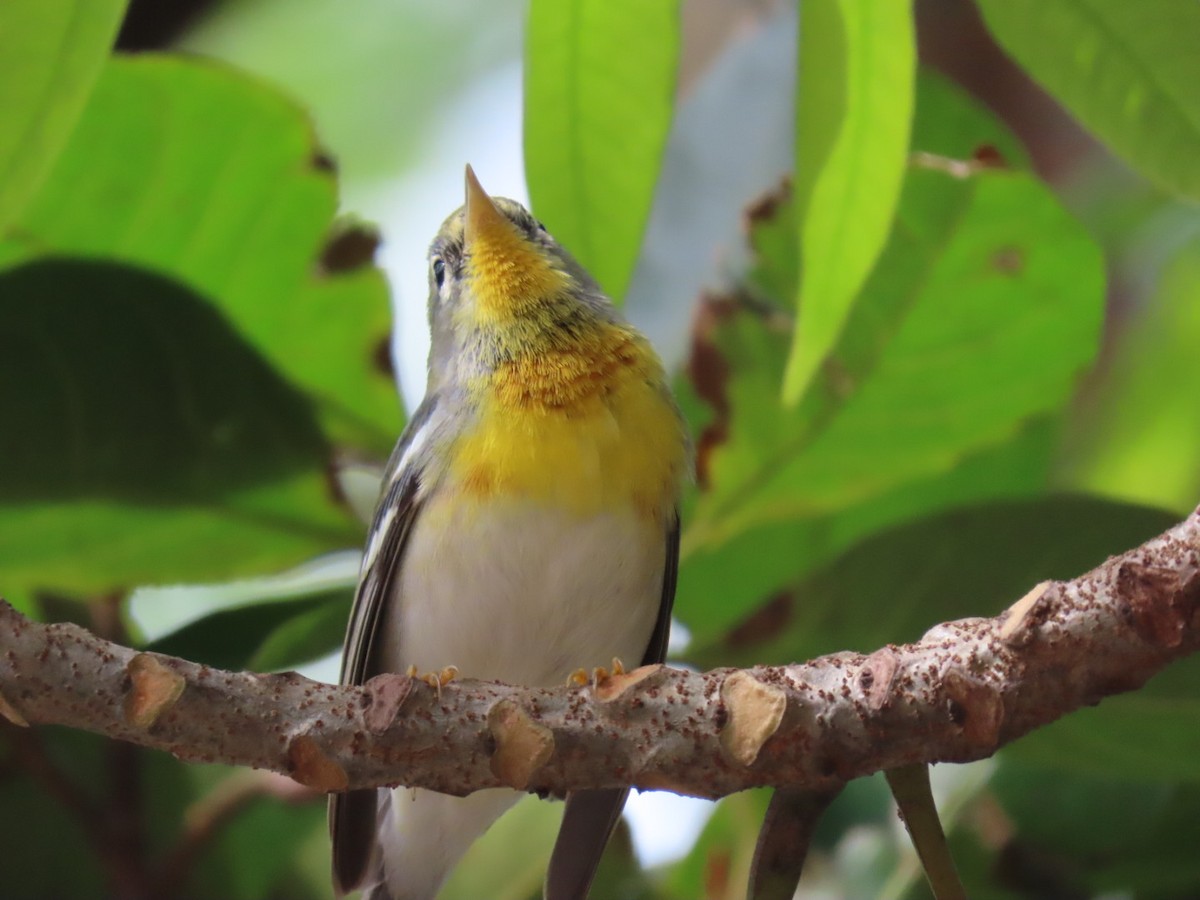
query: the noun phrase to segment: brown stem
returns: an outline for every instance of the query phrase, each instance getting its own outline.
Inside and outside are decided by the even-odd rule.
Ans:
[[[751,866],[747,895],[750,900],[790,900],[795,895],[811,841],[821,816],[841,791],[840,787],[819,791],[775,790],[764,817]]]
[[[889,770],[885,774],[903,821],[918,855],[935,900],[966,900],[966,893],[957,872],[933,799],[928,766],[917,764]]]

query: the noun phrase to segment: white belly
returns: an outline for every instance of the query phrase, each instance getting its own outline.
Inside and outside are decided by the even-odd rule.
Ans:
[[[461,676],[533,685],[560,685],[574,669],[609,665],[615,655],[631,668],[640,664],[658,615],[665,560],[665,534],[632,512],[610,512],[584,518],[532,506],[525,502],[490,502],[483,511],[470,512],[457,503],[451,510],[432,497],[420,514],[409,539],[397,587],[399,619],[390,618],[384,638],[387,656],[398,672],[414,664],[422,673],[456,665]]]

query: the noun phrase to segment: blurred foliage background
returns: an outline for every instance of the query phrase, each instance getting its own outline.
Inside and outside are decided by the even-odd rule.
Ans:
[[[189,0],[10,0],[0,12],[0,594],[31,616],[82,622],[106,637],[227,667],[294,668],[331,679],[379,467],[423,384],[425,242],[460,199],[462,163],[473,162],[490,191],[522,197],[650,334],[668,361],[698,445],[697,480],[686,501],[674,657],[696,667],[778,662],[914,639],[942,619],[996,613],[1039,579],[1073,576],[1183,517],[1200,499],[1200,92],[1200,6],[1181,0],[780,0],[446,0]],[[18,730],[0,721],[0,830],[6,897],[324,898],[330,896],[323,800],[274,775],[201,766],[57,729]],[[1139,690],[1073,715],[972,766],[936,768],[933,781],[971,897],[1186,898],[1200,890],[1200,662],[1185,661]],[[641,798],[610,848],[594,897],[739,899],[767,795],[753,791],[714,804]],[[926,891],[881,779],[854,782],[827,814],[799,896],[921,898]],[[444,892],[447,899],[537,897],[559,809],[528,800],[480,842]]]

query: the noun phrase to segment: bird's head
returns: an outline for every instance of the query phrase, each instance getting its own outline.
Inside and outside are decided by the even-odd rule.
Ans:
[[[511,199],[488,196],[469,165],[466,170],[466,203],[446,219],[429,249],[429,314],[432,337],[430,361],[431,381],[458,380],[520,354],[541,352],[575,336],[579,328],[598,320],[613,321],[618,315],[595,282],[522,205]],[[451,361],[467,371],[451,371]]]

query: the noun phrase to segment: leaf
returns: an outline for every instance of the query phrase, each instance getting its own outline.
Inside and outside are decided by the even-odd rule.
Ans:
[[[1124,159],[1156,184],[1194,199],[1200,199],[1200,171],[1193,162],[1200,157],[1200,98],[1195,90],[1200,77],[1200,56],[1196,52],[1196,35],[1200,33],[1200,5],[1176,0],[1142,0],[1136,4],[1120,0],[980,0],[980,9],[989,28],[1002,47],[1087,127]]]
[[[332,590],[255,603],[251,602],[216,612],[192,622],[152,642],[146,649],[225,669],[261,671],[280,670],[307,662],[340,647],[345,624],[349,616],[351,590]],[[325,627],[324,633],[315,635],[309,627],[315,620]]]
[[[0,334],[4,335],[0,403],[6,427],[0,438],[0,496],[8,503],[89,495],[146,502],[181,497],[197,500],[322,465],[329,451],[306,398],[285,382],[199,295],[160,276],[106,263],[77,260],[43,260],[0,273]]]
[[[202,299],[192,291],[157,275],[102,262],[42,260],[0,273],[0,459],[0,582],[6,591],[40,587],[89,594],[153,581],[218,578],[275,568],[358,540],[359,528],[324,482],[329,449],[308,399],[289,384]]]
[[[859,292],[886,243],[905,176],[915,92],[916,49],[911,3],[894,0],[834,0],[801,4],[796,178],[797,206],[804,211],[799,239],[802,268],[796,328],[783,382],[784,400],[793,405],[809,386],[818,367],[835,346]]]
[[[295,848],[308,835],[319,828],[324,839],[321,844],[328,873],[328,842],[324,825],[327,815],[325,798],[315,797],[298,802],[267,794],[253,798],[216,832],[211,842],[203,847],[194,864],[187,883],[186,896],[227,898],[231,900],[255,900],[266,897],[298,898],[324,895],[316,892],[301,892],[288,883],[295,878]],[[222,792],[227,796],[257,780],[269,783],[271,779],[283,780],[268,773],[231,770],[221,767],[212,771],[207,767],[188,767],[185,772],[196,785],[199,801],[192,806],[191,811],[218,800]],[[328,881],[320,887],[328,892]]]
[[[1200,493],[1200,391],[1200,375],[1195,364],[1196,347],[1200,345],[1200,242],[1194,241],[1184,247],[1161,275],[1156,295],[1136,312],[1137,317],[1117,334],[1115,352],[1073,420],[1074,429],[1064,443],[1066,462],[1063,468],[1073,487],[1137,502],[1152,503],[1185,512],[1193,508]]]
[[[349,621],[354,590],[350,589],[313,600],[309,608],[301,610],[280,624],[266,636],[246,667],[255,671],[282,671],[313,661],[341,649],[345,624]]]
[[[519,802],[469,848],[463,860],[451,872],[445,886],[438,896],[446,900],[474,900],[483,896],[500,900],[524,900],[540,893],[551,851],[561,818],[561,809],[528,796]]]
[[[1174,786],[1167,801],[1151,827],[1137,833],[1126,826],[1124,852],[1115,858],[1109,857],[1094,872],[1091,881],[1101,890],[1118,885],[1135,886],[1147,895],[1186,897],[1200,880],[1200,859],[1194,851],[1200,839],[1200,825],[1194,813],[1200,801],[1200,789],[1193,782]],[[1152,796],[1158,792],[1143,783],[1139,787]],[[1117,821],[1127,822],[1122,815]]]
[[[662,885],[661,896],[675,900],[690,900],[698,897],[713,898],[742,897],[759,830],[771,796],[770,788],[743,791],[719,800],[693,848],[687,856],[671,867]]]
[[[790,663],[846,648],[867,652],[885,644],[914,641],[936,623],[963,617],[995,615],[1040,580],[1074,578],[1104,561],[1107,556],[1134,547],[1177,521],[1171,513],[1092,498],[1067,496],[983,504],[894,527],[865,539],[824,569],[795,585],[773,628],[757,634],[735,633],[710,654],[696,651],[697,664],[711,665],[716,654],[722,665]]]
[[[1053,430],[1044,422],[1037,422],[1003,445],[966,458],[952,470],[912,482],[827,516],[764,524],[742,533],[729,542],[697,550],[680,573],[676,614],[685,622],[692,637],[691,652],[705,652],[706,645],[736,626],[750,633],[759,627],[775,628],[779,612],[786,609],[795,583],[821,566],[829,563],[869,535],[916,518],[975,505],[985,501],[1035,497],[1044,490],[1051,461]]]
[[[696,436],[702,491],[691,495],[684,517],[685,531],[677,613],[686,622],[697,646],[703,646],[768,603],[788,585],[874,531],[913,516],[993,498],[1028,496],[1044,486],[1053,437],[1046,421],[1022,429],[1012,439],[968,452],[955,463],[825,512],[799,516],[773,517],[707,533],[695,523],[719,485],[705,484],[709,459],[720,456],[724,443],[750,437],[765,445],[769,436],[801,432],[807,419],[821,414],[822,404],[808,400],[797,412],[780,407],[774,373],[781,371],[784,338],[775,315],[756,329],[768,343],[739,357],[737,367],[704,339],[704,316],[689,371],[691,382],[680,379],[675,389]],[[947,162],[990,154],[1022,166],[1026,160],[1017,142],[993,119],[945,82],[926,73],[921,76],[913,144],[920,152]],[[748,275],[753,292],[786,304],[795,291],[795,246],[786,237],[793,205],[781,196],[754,210],[750,238],[759,262]],[[922,169],[914,174],[922,190],[910,192],[906,203],[915,221],[918,212],[945,229],[952,227],[970,197],[970,183]],[[847,384],[867,376],[889,340],[889,308],[880,303],[879,323],[870,327],[845,335]],[[827,402],[834,407],[842,398],[832,390]],[[885,284],[871,296],[887,300]],[[897,256],[901,264],[910,256],[904,251]]]
[[[383,453],[390,448],[397,425],[396,391],[389,373],[376,362],[388,335],[387,290],[380,272],[370,265],[331,274],[317,261],[337,207],[336,188],[303,113],[265,85],[211,63],[149,55],[110,60],[91,100],[43,189],[19,223],[23,239],[47,252],[72,253],[135,264],[169,276],[207,297],[251,345],[287,378],[312,396],[330,435]]]
[[[1082,895],[1134,891],[1140,896],[1187,896],[1200,876],[1200,861],[1194,852],[1200,829],[1194,814],[1200,790],[1195,784],[1173,784],[1134,777],[1125,779],[1083,771],[1047,770],[1014,758],[1005,750],[990,787],[1015,830],[1014,840],[1002,852],[1019,872],[1022,860],[1038,861],[1042,873],[1055,872],[1063,888],[1069,884]]]
[[[1029,735],[1012,745],[1006,752],[1014,760],[1052,770],[1155,783],[1186,782],[1200,786],[1200,731],[1194,726],[1200,716],[1200,659],[1194,657],[1177,662],[1138,691],[1106,698],[1097,707],[1081,710]]]
[[[125,0],[67,0],[50,4],[40,0],[8,0],[0,5],[0,33],[4,38],[4,53],[0,57],[0,195],[0,235],[39,187],[76,123],[111,46],[125,8]]]
[[[40,729],[34,732],[21,732],[5,727],[0,733],[0,759],[14,764],[0,779],[0,844],[5,848],[4,878],[5,892],[16,897],[69,897],[81,900],[99,900],[110,896],[103,865],[79,819],[62,804],[52,801],[44,788],[15,764],[12,744],[36,732],[40,740],[34,751],[70,771],[74,783],[86,786],[84,797],[95,798],[104,783],[103,753],[110,744],[95,735],[66,729]],[[71,865],[63,865],[64,858],[71,860]]]
[[[712,341],[731,374],[724,389],[729,409],[728,436],[707,457],[708,490],[698,498],[683,542],[685,552],[720,542],[768,521],[828,514],[909,481],[950,469],[968,455],[1010,439],[1024,419],[1056,409],[1068,398],[1077,374],[1095,353],[1103,307],[1103,265],[1095,246],[1038,181],[1017,172],[987,172],[969,179],[951,219],[931,201],[931,180],[947,176],[925,171],[910,179],[896,232],[842,340],[821,391],[794,412],[783,412],[767,390],[780,372],[789,336],[750,313],[733,311],[715,328]]]
[[[620,302],[628,287],[650,209],[672,113],[680,32],[679,0],[532,0],[527,26],[524,115],[524,140],[527,180],[533,207],[559,241],[572,252],[611,297]]]
[[[1071,372],[1094,353],[1102,300],[1100,259],[1090,242],[1039,184],[1019,173],[986,170],[969,162],[978,155],[1024,165],[1020,147],[998,122],[941,79],[922,74],[912,146],[929,160],[960,161],[974,174],[965,179],[929,165],[914,168],[902,194],[898,225],[817,387],[798,409],[782,408],[777,396],[789,338],[778,317],[759,318],[735,309],[701,320],[690,371],[700,397],[685,383],[676,390],[698,439],[697,460],[702,490],[684,519],[683,554],[713,549],[748,529],[793,517],[827,515],[909,481],[943,472],[989,445],[1001,444],[1016,431],[1016,420],[979,418],[980,430],[996,428],[991,437],[965,443],[907,415],[923,404],[921,395],[901,395],[912,383],[894,382],[899,430],[841,447],[828,442],[819,454],[840,468],[853,492],[812,505],[802,496],[836,481],[783,484],[773,476],[797,467],[818,436],[853,413],[865,391],[890,379],[880,362],[890,354],[903,371],[911,352],[910,378],[937,359],[927,346],[905,350],[904,341],[927,328],[947,353],[956,343],[1022,328],[1019,317],[1074,338],[1063,347],[1078,360],[1059,375],[1058,397],[1041,396],[1051,409],[1066,395]],[[791,214],[791,203],[779,200],[756,211],[750,234],[759,256],[748,280],[783,307],[792,301],[795,246],[767,235]],[[944,370],[928,377],[943,380],[944,399],[973,411],[972,387],[954,368],[960,364],[943,355]],[[922,465],[900,473],[889,448],[910,428],[931,452]],[[1010,375],[1000,366],[1028,367],[1018,353],[1005,354],[985,378],[994,387]],[[1032,270],[1018,250],[1038,234],[1039,246],[1057,245]],[[964,346],[960,357],[966,373],[982,374],[992,364]],[[972,253],[981,267],[975,276],[950,270]],[[1026,222],[1025,197],[1041,214]],[[996,209],[976,209],[983,191]],[[994,264],[1019,261],[1018,271],[1004,271]],[[963,330],[958,339],[947,329],[957,321]],[[935,459],[934,442],[949,454]],[[989,313],[994,322],[972,319]]]

